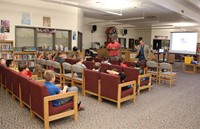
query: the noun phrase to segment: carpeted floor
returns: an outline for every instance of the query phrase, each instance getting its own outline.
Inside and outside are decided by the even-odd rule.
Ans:
[[[102,104],[98,103],[98,102],[96,97],[89,96],[83,97],[79,94],[79,98],[82,102],[85,107],[85,111],[79,112],[79,118],[77,122],[73,121],[73,117],[69,117],[55,121],[50,123],[51,129],[123,129],[121,128],[128,129],[200,129],[200,74],[188,74],[180,72],[178,74],[177,85],[170,88],[169,86],[161,86],[153,85],[153,89],[149,93],[147,90],[142,92],[140,96],[137,96],[135,105],[130,101],[123,103],[120,110],[117,110],[116,104],[108,101],[103,100]],[[29,109],[25,108],[20,108],[18,101],[13,101],[10,95],[6,95],[6,91],[0,88],[0,129],[43,129],[43,122],[38,118],[31,119]]]

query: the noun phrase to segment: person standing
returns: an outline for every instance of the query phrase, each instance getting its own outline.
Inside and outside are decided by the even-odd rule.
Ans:
[[[118,42],[113,41],[106,46],[108,47],[106,47],[109,52],[110,59],[112,60],[116,60],[119,53],[119,50],[121,46]]]
[[[151,52],[149,46],[144,43],[143,40],[140,40],[139,43],[140,43],[137,50],[136,57],[137,59],[138,57],[139,61],[147,61],[147,59],[148,59]]]

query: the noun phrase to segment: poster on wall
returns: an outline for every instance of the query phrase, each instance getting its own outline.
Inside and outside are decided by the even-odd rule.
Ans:
[[[1,20],[1,33],[8,32],[10,32],[10,24],[9,20]]]
[[[31,16],[29,12],[22,12],[21,17],[21,24],[26,25],[30,25],[31,23]]]
[[[43,26],[50,27],[51,25],[51,18],[49,17],[44,16],[43,19]]]

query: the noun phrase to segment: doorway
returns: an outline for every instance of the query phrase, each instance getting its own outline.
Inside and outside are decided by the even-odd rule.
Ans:
[[[83,42],[82,43],[82,38],[83,34],[82,33],[78,31],[78,44],[77,45],[79,50],[82,52]]]

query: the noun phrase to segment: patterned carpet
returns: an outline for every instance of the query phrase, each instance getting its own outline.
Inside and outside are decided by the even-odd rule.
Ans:
[[[88,96],[84,97],[79,94],[79,98],[82,102],[85,107],[85,111],[79,112],[79,118],[77,122],[74,121],[72,117],[69,117],[55,121],[50,123],[51,129],[123,129],[121,128],[128,129],[200,129],[200,74],[187,74],[182,72],[178,74],[177,85],[172,87],[171,88],[165,85],[160,86],[154,85],[151,92],[145,91],[141,92],[141,95],[136,97],[136,103],[134,104],[130,101],[123,103],[120,110],[117,110],[116,104],[108,101],[103,100],[102,104],[98,103],[98,102],[96,97]],[[6,95],[6,91],[0,88],[0,129],[43,129],[43,121],[36,117],[31,120],[29,109],[25,108],[20,108],[18,101],[12,100],[10,95]]]

